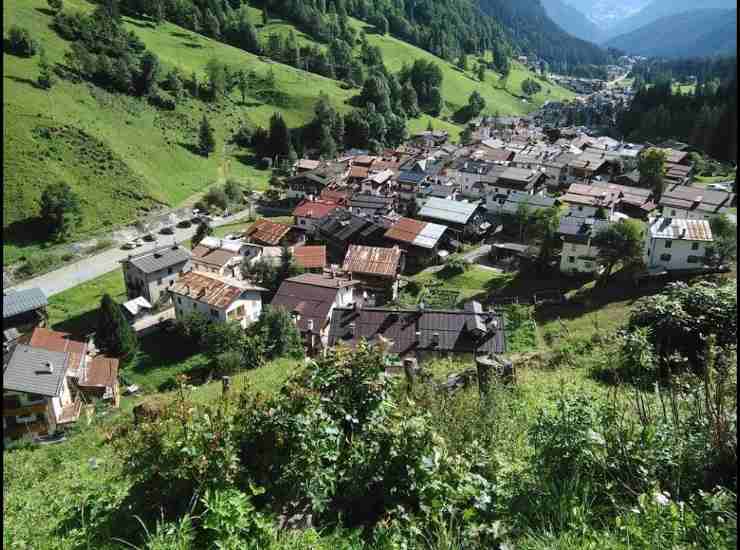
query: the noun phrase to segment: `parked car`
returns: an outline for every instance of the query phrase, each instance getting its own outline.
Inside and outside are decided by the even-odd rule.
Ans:
[[[139,247],[144,245],[144,240],[140,238],[138,238],[133,240],[135,247]]]
[[[731,191],[730,187],[726,184],[714,183],[707,185],[707,189],[719,191],[729,192]]]
[[[167,235],[173,235],[174,233],[174,228],[171,226],[166,226],[160,230],[160,234]]]
[[[156,238],[153,234],[149,233],[150,234],[145,235],[142,239],[147,242],[152,242],[156,240]]]
[[[192,226],[192,224],[190,220],[181,220],[177,225],[178,228],[188,228]]]
[[[128,241],[121,246],[121,249],[126,250],[131,250],[137,247],[134,241]]]

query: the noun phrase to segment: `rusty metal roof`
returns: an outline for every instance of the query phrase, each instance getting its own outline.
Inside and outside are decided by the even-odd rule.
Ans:
[[[385,234],[386,238],[397,241],[412,244],[424,248],[434,248],[445,231],[448,227],[442,225],[425,222],[409,218],[401,217]]]
[[[32,333],[28,342],[28,346],[59,352],[67,352],[83,356],[87,353],[87,343],[73,339],[70,334],[55,331],[41,327],[36,327]]]
[[[283,224],[266,219],[262,219],[257,221],[246,231],[245,236],[255,241],[269,245],[278,245],[291,229],[291,226]]]
[[[351,245],[345,257],[342,269],[347,272],[376,275],[384,277],[395,277],[398,272],[401,255],[401,250],[397,246],[392,248],[385,248],[355,245]]]
[[[179,278],[170,289],[172,293],[186,297],[219,309],[225,309],[240,297],[242,293],[249,290],[266,291],[266,289],[233,280],[229,280],[210,274],[194,271],[190,271]]]
[[[369,173],[369,168],[366,166],[352,166],[349,173],[349,178],[358,179],[364,179],[368,177]]]
[[[659,217],[651,221],[650,226],[650,234],[652,238],[657,239],[685,240],[692,241],[705,241],[709,242],[713,241],[712,231],[708,220],[683,219]]]
[[[100,355],[92,359],[84,370],[83,374],[78,383],[79,387],[110,387],[114,386],[118,375],[119,363],[118,359]]]
[[[301,246],[294,248],[293,252],[296,263],[303,269],[322,268],[326,266],[327,261],[326,246],[323,245],[319,246]]]
[[[286,280],[294,283],[319,287],[337,289],[356,285],[358,281],[353,281],[348,279],[337,277],[330,274],[314,274],[309,273],[296,276]]]

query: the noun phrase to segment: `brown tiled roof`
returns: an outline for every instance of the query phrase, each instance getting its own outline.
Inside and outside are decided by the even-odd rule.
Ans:
[[[110,387],[114,386],[118,375],[119,363],[118,359],[105,356],[95,356],[88,364],[84,372],[84,377],[79,380],[78,385],[81,387]]]
[[[192,257],[194,261],[220,267],[224,266],[231,260],[239,254],[237,253],[222,249],[214,249],[202,245],[198,245],[191,251]]]
[[[293,212],[293,216],[315,219],[322,219],[338,207],[338,204],[334,201],[319,199],[314,201],[304,200],[298,205]]]
[[[220,309],[225,309],[238,298],[246,290],[266,291],[265,289],[236,281],[228,281],[216,276],[195,271],[191,271],[181,275],[170,289],[174,293]]]
[[[362,155],[355,157],[353,161],[353,165],[357,166],[370,167],[377,158],[373,156]]]
[[[336,202],[339,205],[347,204],[350,197],[350,192],[345,190],[328,189],[324,189],[320,194],[320,199]]]
[[[320,165],[320,161],[316,160],[304,159],[299,159],[296,164],[296,168],[304,170],[312,170],[317,169]]]
[[[314,332],[318,332],[328,321],[328,314],[340,288],[349,284],[353,285],[357,282],[344,279],[331,279],[327,276],[309,274],[305,274],[300,276],[287,279],[282,283],[270,305],[274,307],[281,307],[290,312],[295,312],[299,314],[298,326],[301,331],[308,331],[308,319],[314,320]],[[334,285],[324,284],[329,281]]]
[[[245,234],[246,237],[258,242],[264,243],[268,245],[278,245],[283,238],[287,235],[291,228],[290,226],[266,219],[261,219],[254,223]]]
[[[392,248],[385,248],[355,245],[351,245],[345,257],[342,269],[347,272],[376,275],[386,277],[395,277],[398,271],[401,254],[401,250],[397,246]]]
[[[322,268],[326,266],[327,259],[326,250],[326,246],[320,245],[322,246],[304,246],[296,247],[293,252],[296,263],[302,268],[305,269]]]

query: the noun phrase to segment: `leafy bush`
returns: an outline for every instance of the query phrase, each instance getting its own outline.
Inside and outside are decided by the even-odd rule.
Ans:
[[[31,57],[35,55],[38,49],[38,44],[31,36],[28,30],[16,25],[10,27],[7,41],[9,50],[10,53],[24,57]]]
[[[228,198],[222,187],[213,187],[207,192],[203,198],[203,202],[208,208],[215,207],[221,210],[224,210],[228,208]]]

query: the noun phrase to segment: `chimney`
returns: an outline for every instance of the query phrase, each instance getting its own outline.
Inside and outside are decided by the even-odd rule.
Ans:
[[[45,365],[47,368],[49,373],[52,374],[54,371],[53,363],[51,361],[47,361],[46,360]]]

